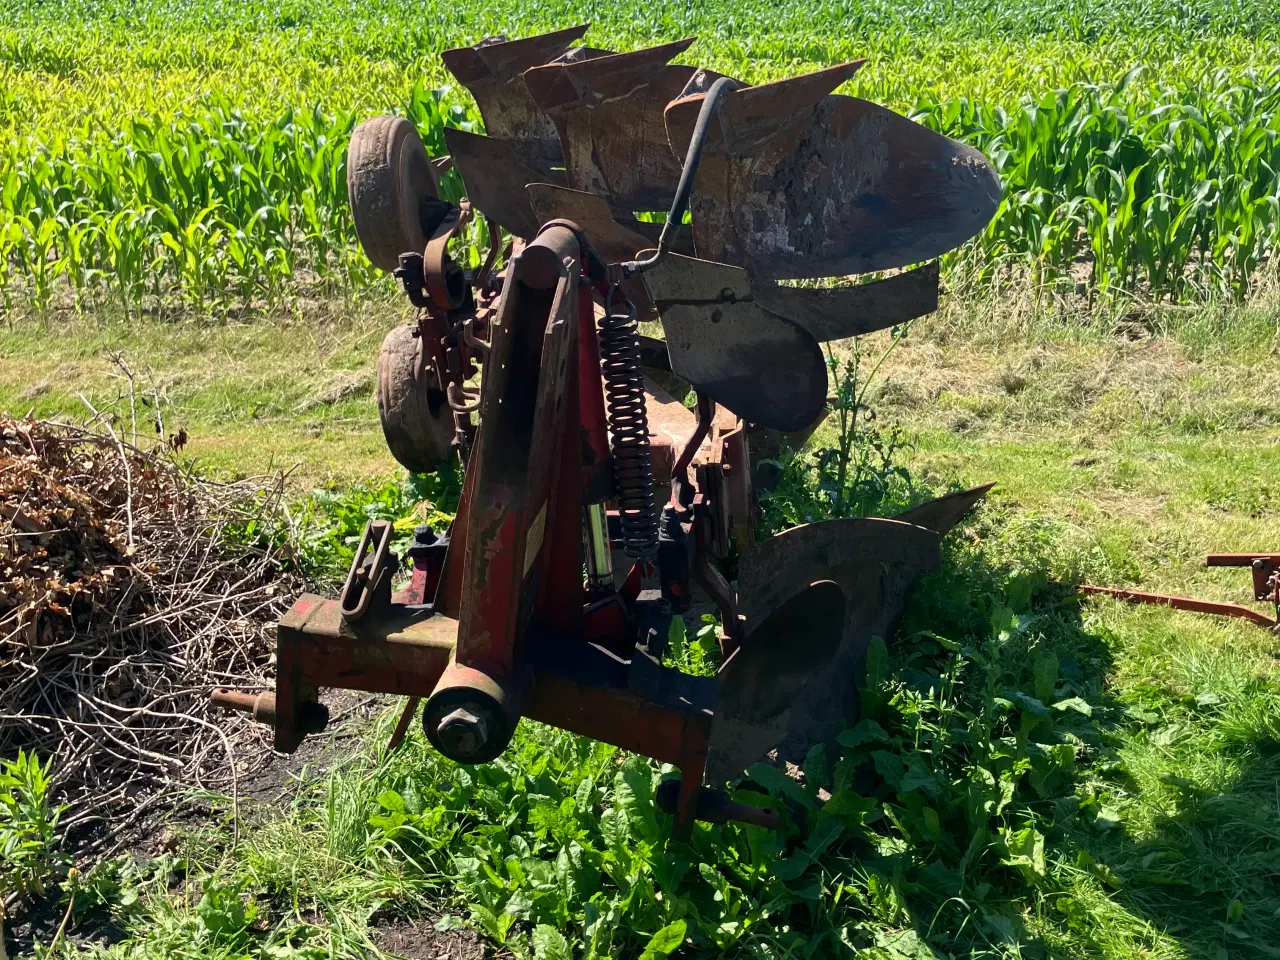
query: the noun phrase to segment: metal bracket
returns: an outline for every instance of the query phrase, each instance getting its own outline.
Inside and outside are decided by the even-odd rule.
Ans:
[[[389,549],[394,528],[390,521],[372,520],[366,524],[340,597],[341,613],[348,622],[356,621],[364,617],[376,600],[380,608],[391,605],[391,581],[398,566],[397,558]]]

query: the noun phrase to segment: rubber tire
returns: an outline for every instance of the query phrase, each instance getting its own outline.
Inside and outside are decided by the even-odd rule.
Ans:
[[[416,473],[430,472],[452,459],[455,427],[451,410],[436,380],[434,369],[429,364],[420,374],[418,359],[422,339],[413,336],[416,324],[398,326],[387,334],[380,350],[377,367],[376,397],[383,434],[391,454],[405,468]]]
[[[421,220],[421,203],[424,198],[439,198],[438,180],[415,126],[408,119],[392,116],[379,116],[361,123],[353,132],[348,149],[347,168],[348,196],[358,239],[367,257],[376,267],[389,272],[397,267],[399,254],[407,252],[423,252],[427,241]]]

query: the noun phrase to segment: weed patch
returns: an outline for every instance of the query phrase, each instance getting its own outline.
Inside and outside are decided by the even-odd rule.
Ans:
[[[35,754],[20,750],[14,760],[0,760],[0,897],[6,898],[45,894],[49,888],[65,871],[69,859],[59,850],[58,821],[66,808],[52,804],[47,769]]]

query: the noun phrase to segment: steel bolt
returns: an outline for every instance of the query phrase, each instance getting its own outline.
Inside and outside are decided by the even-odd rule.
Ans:
[[[437,727],[436,735],[442,751],[448,756],[457,760],[465,760],[481,752],[488,739],[487,726],[483,717],[463,707],[459,707],[442,717]]]

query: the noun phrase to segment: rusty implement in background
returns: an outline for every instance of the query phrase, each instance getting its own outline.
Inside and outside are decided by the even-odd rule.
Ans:
[[[1280,632],[1280,554],[1221,553],[1205,555],[1205,567],[1250,567],[1255,601],[1270,603],[1274,612],[1271,616],[1251,608],[1238,604],[1084,584],[1079,589],[1085,594],[1107,596],[1133,604],[1165,606],[1186,611],[1244,619],[1274,632]]]
[[[999,183],[981,156],[882,108],[832,92],[859,68],[855,62],[759,88],[670,60],[689,51],[692,39],[622,54],[575,46],[584,26],[538,37],[490,40],[443,54],[446,66],[478,102],[486,133],[445,130],[451,158],[429,159],[410,121],[386,116],[361,123],[351,138],[348,185],[358,239],[373,263],[393,272],[419,316],[388,334],[379,357],[377,399],[384,436],[398,462],[421,473],[458,457],[465,471],[456,517],[447,530],[422,527],[398,555],[390,523],[369,523],[339,598],[303,595],[278,625],[276,689],[261,694],[215,691],[214,701],[274,726],[276,749],[288,752],[329,722],[320,692],[335,687],[408,697],[393,743],[402,739],[419,709],[429,743],[457,763],[487,763],[502,754],[522,718],[548,723],[679,767],[656,795],[684,839],[697,819],[777,826],[781,812],[735,802],[722,788],[758,760],[797,761],[858,717],[857,688],[871,638],[892,634],[918,577],[939,567],[941,539],[987,491],[987,486],[938,499],[892,519],[831,520],[800,526],[758,543],[753,437],[807,438],[826,415],[827,369],[820,344],[896,325],[937,308],[938,267],[927,261],[978,232],[994,212]],[[717,676],[692,676],[663,663],[673,619],[714,609],[719,616],[721,665]],[[465,270],[450,253],[475,216],[487,221],[490,248],[481,265]],[[458,205],[443,201],[439,178],[451,163],[467,193]],[[862,283],[845,275],[913,264],[914,268]],[[641,321],[660,321],[666,340],[639,336]],[[793,287],[781,280],[835,277],[824,287]]]

